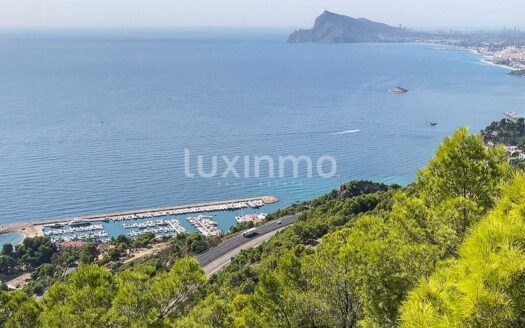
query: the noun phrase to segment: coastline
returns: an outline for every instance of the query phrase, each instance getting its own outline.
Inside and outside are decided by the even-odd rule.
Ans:
[[[520,68],[513,67],[509,65],[503,64],[498,64],[493,61],[494,60],[493,55],[482,52],[476,49],[466,47],[462,47],[454,45],[450,45],[439,43],[440,42],[433,43],[427,40],[428,41],[418,42],[416,43],[431,46],[441,46],[444,48],[434,49],[437,50],[447,50],[466,51],[480,56],[483,58],[479,61],[485,64],[506,69],[510,71],[519,71]]]
[[[35,237],[44,236],[44,228],[49,225],[54,224],[66,224],[74,219],[92,222],[97,222],[106,220],[117,219],[128,216],[137,215],[153,215],[157,213],[171,211],[177,211],[183,213],[195,213],[211,211],[221,211],[220,206],[225,208],[222,210],[227,210],[227,207],[232,205],[257,201],[261,202],[265,205],[276,203],[280,200],[273,196],[261,196],[257,197],[219,201],[177,205],[168,207],[130,210],[126,211],[100,214],[95,214],[82,216],[62,218],[52,218],[12,224],[0,225],[0,236],[11,233],[18,233],[22,235],[22,239]]]
[[[25,235],[19,232],[15,231],[13,232],[9,232],[4,234],[0,234],[0,246],[4,244],[18,245],[19,244],[25,239]]]
[[[26,223],[20,223],[12,224],[0,225],[0,236],[12,233],[17,233],[22,235],[22,239],[39,236],[43,236],[43,224],[37,223],[28,222]]]
[[[491,54],[487,54],[475,49],[465,48],[466,49],[475,54],[483,57],[481,60],[482,63],[493,66],[506,69],[512,72],[513,71],[517,71],[521,70],[521,68],[515,67],[505,64],[499,64],[494,62],[494,56]]]
[[[476,52],[472,52],[482,56],[486,58],[479,60],[483,63],[487,65],[493,66],[506,69],[510,71],[517,71],[518,69],[502,64],[497,64],[492,61],[491,62],[491,58],[483,55],[483,54]]]

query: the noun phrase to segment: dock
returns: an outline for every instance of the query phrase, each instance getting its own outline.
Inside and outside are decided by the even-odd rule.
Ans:
[[[50,219],[46,219],[29,222],[14,224],[0,225],[0,234],[12,232],[21,232],[27,237],[41,236],[45,227],[54,224],[66,224],[74,219],[79,220],[92,222],[111,221],[119,221],[149,218],[154,218],[172,215],[181,215],[210,212],[215,212],[241,209],[250,207],[255,208],[278,202],[278,198],[271,196],[260,196],[258,197],[245,198],[221,201],[216,201],[157,208],[131,210],[118,212],[71,217],[66,217]]]
[[[196,217],[188,217],[187,220],[191,224],[203,235],[207,237],[212,236],[218,236],[221,234],[221,230],[218,227],[217,223],[210,218],[212,217],[202,216],[204,215],[200,215]]]
[[[181,226],[179,221],[175,219],[169,221],[167,220],[165,221],[166,225],[155,226],[149,227],[142,230],[134,230],[126,234],[131,237],[137,237],[142,235],[146,233],[154,233],[157,237],[161,234],[170,235],[172,236],[186,232],[185,228]]]

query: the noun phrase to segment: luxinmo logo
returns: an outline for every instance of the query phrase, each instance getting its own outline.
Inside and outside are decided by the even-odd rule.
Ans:
[[[200,155],[192,156],[190,149],[184,149],[184,173],[186,177],[191,178],[199,177],[202,178],[214,178],[218,177],[227,178],[241,178],[280,177],[278,178],[291,177],[295,178],[302,177],[310,178],[316,176],[324,178],[333,178],[337,173],[337,160],[332,156],[324,155],[317,158],[313,158],[309,156],[303,155],[296,156],[292,155],[286,155],[274,157],[266,155],[264,156],[239,156],[216,155],[208,156]]]

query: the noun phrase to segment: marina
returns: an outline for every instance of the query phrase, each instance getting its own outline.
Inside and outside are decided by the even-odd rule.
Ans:
[[[0,226],[0,233],[22,233],[24,237],[47,236],[52,236],[55,241],[103,240],[120,235],[129,235],[129,229],[152,229],[155,234],[176,233],[183,231],[192,230],[194,226],[190,225],[185,227],[173,221],[179,216],[190,214],[209,213],[215,215],[224,212],[222,225],[229,224],[224,229],[235,222],[233,218],[235,214],[230,217],[227,213],[244,210],[256,209],[260,207],[278,202],[278,198],[271,196],[258,197],[203,203],[174,206],[165,208],[145,209],[94,215],[89,215],[70,218],[43,220],[31,223],[4,225]],[[215,230],[208,231],[204,229],[206,235],[218,234]],[[138,221],[128,223],[122,221],[133,221]],[[133,235],[140,235],[136,231]],[[161,228],[167,228],[166,232]],[[202,231],[196,227],[197,231]],[[140,220],[149,220],[144,222]]]
[[[55,228],[55,225],[48,226],[46,230],[43,231],[44,236],[50,236],[53,242],[93,241],[107,241],[110,235],[104,228],[103,224],[97,224],[93,225],[86,223],[89,225],[76,226],[72,226],[68,228]],[[136,229],[126,233],[127,236],[132,237],[138,237],[147,233],[152,233],[156,235],[156,237],[171,236],[186,232],[186,230],[177,219],[173,219],[171,220],[152,220],[144,222],[139,222],[128,224],[122,224],[124,229]]]

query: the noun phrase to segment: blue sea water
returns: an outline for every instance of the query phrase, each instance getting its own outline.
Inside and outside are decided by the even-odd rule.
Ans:
[[[88,31],[0,31],[0,224],[32,220],[265,195],[277,196],[281,201],[263,212],[323,194],[338,186],[340,180],[367,179],[389,183],[406,184],[413,181],[418,168],[426,164],[443,137],[464,124],[475,133],[508,110],[524,114],[525,80],[509,76],[504,69],[481,63],[481,57],[469,52],[418,44],[287,44],[287,31],[130,30]],[[310,156],[314,161],[325,155],[337,159],[337,175],[331,178],[306,177],[304,170],[295,179],[288,170],[285,177],[236,178],[231,176],[211,178],[186,177],[184,170],[184,149],[191,151],[191,172],[196,173],[196,155],[202,155],[208,165],[213,156],[243,157],[301,155]],[[224,229],[233,223],[233,213],[221,213],[217,220]],[[388,89],[398,85],[410,89],[409,93],[401,95],[391,94]],[[437,127],[426,126],[425,121],[439,122]]]

